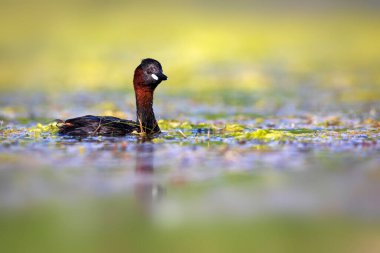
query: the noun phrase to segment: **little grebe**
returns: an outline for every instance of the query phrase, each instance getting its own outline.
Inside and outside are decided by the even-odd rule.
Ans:
[[[148,58],[143,60],[140,65],[135,69],[133,82],[136,100],[137,114],[137,121],[127,120],[109,116],[94,116],[90,115],[69,119],[59,124],[59,134],[63,135],[78,136],[123,136],[132,133],[133,131],[149,133],[147,134],[159,133],[160,129],[155,118],[153,107],[153,94],[155,89],[163,80],[167,80],[167,76],[163,73],[161,64],[156,60]]]

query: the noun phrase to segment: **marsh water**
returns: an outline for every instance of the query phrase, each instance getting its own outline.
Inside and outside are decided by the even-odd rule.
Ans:
[[[189,96],[163,95],[157,92],[155,110],[163,133],[150,139],[135,135],[111,138],[101,137],[75,138],[57,135],[51,123],[54,119],[87,114],[108,114],[134,118],[133,94],[128,93],[79,93],[55,95],[40,93],[30,95],[15,93],[1,97],[2,119],[0,157],[0,196],[3,245],[22,253],[26,246],[36,250],[48,250],[59,245],[59,250],[89,251],[102,252],[111,247],[117,251],[129,245],[133,251],[168,250],[203,250],[214,247],[211,251],[223,251],[236,247],[237,243],[242,243],[241,250],[262,249],[274,250],[289,245],[301,235],[304,242],[295,244],[303,250],[313,244],[340,251],[352,247],[367,248],[364,238],[377,238],[380,209],[379,192],[380,136],[376,104],[357,104],[354,111],[332,104],[332,110],[304,111],[284,100],[280,108],[255,109],[249,102],[254,100],[243,93],[225,95],[228,103],[215,101],[200,101]],[[190,239],[207,242],[194,246]],[[25,240],[30,243],[14,244],[19,240]],[[335,238],[333,244],[328,243],[330,238]],[[271,240],[279,240],[274,247]],[[140,243],[146,237],[148,244]],[[255,236],[254,242],[248,235]]]

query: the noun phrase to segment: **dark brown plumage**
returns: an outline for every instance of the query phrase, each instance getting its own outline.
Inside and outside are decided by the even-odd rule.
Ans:
[[[159,133],[160,129],[155,118],[153,107],[153,97],[155,88],[163,81],[167,80],[167,76],[163,73],[161,64],[156,60],[148,58],[143,60],[140,65],[135,69],[133,81],[136,99],[137,117],[136,121],[121,119],[109,116],[98,116],[88,115],[76,118],[72,118],[58,124],[60,135],[79,136],[123,136],[132,133],[133,131],[144,132],[148,134]]]

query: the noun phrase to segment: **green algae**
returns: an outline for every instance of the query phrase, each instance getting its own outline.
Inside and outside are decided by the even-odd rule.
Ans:
[[[57,134],[59,130],[58,123],[54,122],[53,123],[45,124],[46,125],[39,123],[37,124],[33,127],[27,129],[27,131],[33,135],[35,137],[40,137],[42,133],[43,134],[57,135],[55,134]]]
[[[244,131],[245,127],[246,128],[245,126],[241,124],[232,123],[228,123],[224,125],[223,131],[224,131],[228,133],[228,132],[237,133]]]
[[[282,141],[294,136],[284,131],[276,130],[271,130],[257,129],[259,130],[249,132],[239,135],[235,136],[236,139],[240,141],[245,140],[251,140],[270,141]]]
[[[166,120],[160,119],[162,120],[158,120],[158,122],[160,129],[165,130],[178,129],[176,128],[185,129],[192,129],[193,126],[188,122],[187,121],[181,122],[180,122],[176,120]]]
[[[344,123],[340,124],[339,128],[330,129],[331,126],[326,126],[322,128],[282,128],[276,129],[270,128],[264,129],[260,128],[252,129],[255,125],[249,125],[241,123],[224,123],[217,121],[194,123],[189,121],[167,120],[159,120],[159,126],[165,133],[158,136],[151,137],[154,143],[162,143],[169,141],[172,143],[188,143],[197,144],[204,143],[215,144],[227,142],[232,138],[238,143],[249,141],[257,141],[265,143],[278,142],[290,142],[294,141],[298,142],[309,143],[332,140],[338,141],[345,140],[352,140],[355,138],[360,138],[366,141],[378,141],[379,129],[373,128],[367,129],[359,128],[355,129],[347,127]],[[4,143],[11,138],[19,139],[26,138],[54,138],[59,130],[56,122],[46,124],[38,123],[30,128],[10,128],[5,125],[0,129],[1,139],[0,141]],[[265,119],[261,119],[259,124],[263,123]],[[259,151],[259,145],[254,148]],[[265,145],[260,149],[265,150]],[[374,124],[371,120],[370,124]]]

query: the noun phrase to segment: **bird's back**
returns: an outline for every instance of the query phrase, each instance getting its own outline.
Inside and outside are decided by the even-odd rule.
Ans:
[[[78,136],[124,136],[131,133],[136,130],[137,132],[139,129],[138,125],[135,121],[127,120],[109,116],[99,116],[87,115],[85,116],[79,117],[66,120],[62,123],[58,124],[59,128],[59,134],[63,135]]]

